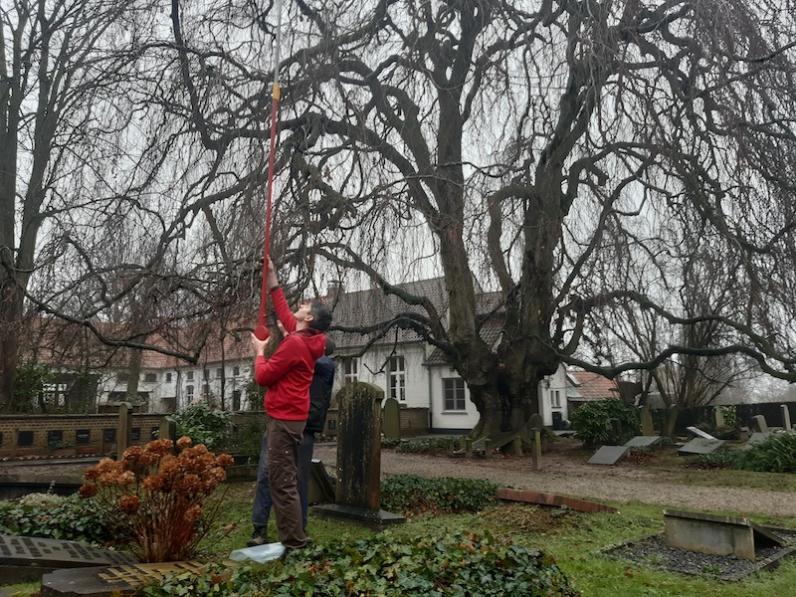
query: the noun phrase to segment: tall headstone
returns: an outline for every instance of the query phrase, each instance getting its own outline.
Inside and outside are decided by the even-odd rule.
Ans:
[[[641,432],[643,436],[654,436],[655,434],[654,426],[650,404],[646,404],[640,408],[640,416]]]
[[[385,439],[391,439],[395,440],[400,439],[401,435],[400,430],[400,407],[398,401],[393,398],[388,398],[384,401],[383,412],[383,431]]]
[[[165,417],[160,421],[159,430],[159,439],[168,439],[174,441],[177,439],[176,434],[176,422],[169,417]]]
[[[132,434],[132,404],[128,402],[121,402],[119,406],[118,421],[116,444],[117,448],[117,457],[120,457],[130,445]]]
[[[714,429],[723,429],[726,425],[724,414],[721,408],[717,406],[712,409],[714,420]]]
[[[393,523],[405,521],[403,517],[383,511],[380,507],[381,403],[384,391],[374,385],[356,382],[345,387],[336,395],[339,406],[339,418],[338,422],[335,503],[316,507],[315,511],[322,514],[356,520],[377,528]]]
[[[792,431],[792,427],[788,405],[784,404],[779,408],[781,408],[783,421],[783,428],[787,431]]]
[[[770,431],[765,418],[763,415],[755,415],[752,419],[753,430],[757,432],[764,433]]]

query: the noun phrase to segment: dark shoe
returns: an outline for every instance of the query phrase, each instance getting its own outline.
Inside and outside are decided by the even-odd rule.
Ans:
[[[253,547],[263,545],[268,542],[265,529],[259,528],[255,528],[252,537],[246,544],[247,547]]]

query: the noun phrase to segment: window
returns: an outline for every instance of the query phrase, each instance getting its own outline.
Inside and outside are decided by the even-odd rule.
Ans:
[[[233,369],[233,376],[236,377],[240,375],[240,367],[238,366],[234,366]]]
[[[29,430],[27,431],[17,431],[17,446],[22,447],[32,446],[34,442],[34,432]]]
[[[116,379],[118,383],[128,383],[129,379],[129,373],[127,372],[118,372],[116,376]]]
[[[151,427],[150,432],[150,438],[151,440],[155,440],[159,438],[159,427]]]
[[[141,428],[139,427],[137,428],[132,428],[131,437],[131,441],[140,441],[141,437]]]
[[[405,364],[403,356],[392,356],[389,362],[389,396],[400,401],[405,401]]]
[[[234,390],[232,396],[232,411],[240,411],[241,401],[241,390]]]
[[[77,445],[82,445],[89,444],[91,439],[91,434],[89,429],[78,429],[75,436]]]
[[[192,371],[188,371],[186,374],[186,379],[189,381],[193,381],[194,377],[194,372]]]
[[[358,381],[359,359],[360,358],[355,357],[351,358],[344,359],[344,381],[344,386]]]
[[[63,443],[63,430],[48,430],[47,437],[47,443],[48,447],[53,448],[61,447]]]
[[[551,390],[551,407],[554,408],[561,408],[560,397],[560,390]]]
[[[203,375],[203,380],[207,381],[208,379],[209,381],[209,370],[207,369],[203,369],[202,373]]]
[[[216,377],[217,379],[221,379],[223,376],[223,368],[217,368],[216,371]]]
[[[103,441],[107,443],[114,443],[116,440],[116,428],[108,428],[103,430]]]
[[[186,395],[188,400],[192,402],[194,395],[194,387],[193,385],[190,385],[186,386]]]
[[[147,382],[156,382],[157,380],[157,373],[151,372],[153,373],[145,373],[144,376],[144,381]]]
[[[172,381],[172,373],[170,372],[166,372],[165,375],[165,382],[167,383],[171,383]]]
[[[463,378],[443,378],[443,387],[444,411],[463,411],[466,409],[465,402],[465,384]]]
[[[210,393],[209,386],[209,385],[205,383],[202,387],[202,394],[204,398],[208,397]]]

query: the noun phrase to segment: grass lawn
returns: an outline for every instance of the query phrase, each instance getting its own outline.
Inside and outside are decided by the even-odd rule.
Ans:
[[[607,546],[662,531],[662,507],[633,503],[616,505],[621,510],[615,514],[580,514],[571,512],[560,515],[552,510],[517,504],[493,506],[478,514],[449,515],[417,518],[390,531],[397,538],[465,530],[480,533],[490,533],[496,537],[508,537],[517,544],[540,549],[552,556],[584,597],[661,596],[739,597],[753,595],[790,595],[796,583],[796,556],[785,560],[777,571],[757,574],[740,583],[729,583],[693,577],[642,567],[637,564],[604,558],[599,552]],[[229,486],[218,526],[202,541],[200,558],[204,560],[221,560],[226,558],[231,550],[242,546],[249,537],[253,483],[236,483]],[[363,538],[373,533],[362,527],[310,516],[309,533],[317,543]],[[756,517],[757,521],[796,528],[796,519]],[[18,586],[25,596],[38,588],[34,584]],[[270,536],[275,537],[272,521]]]

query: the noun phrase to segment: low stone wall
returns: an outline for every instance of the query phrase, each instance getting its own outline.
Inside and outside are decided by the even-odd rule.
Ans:
[[[119,418],[117,414],[99,414],[37,415],[0,415],[0,458],[20,458],[36,456],[71,457],[87,454],[106,455],[115,452]],[[161,422],[168,414],[133,413],[131,445],[141,445],[157,437]],[[263,412],[240,412],[233,414],[232,425],[242,427],[265,418]]]

